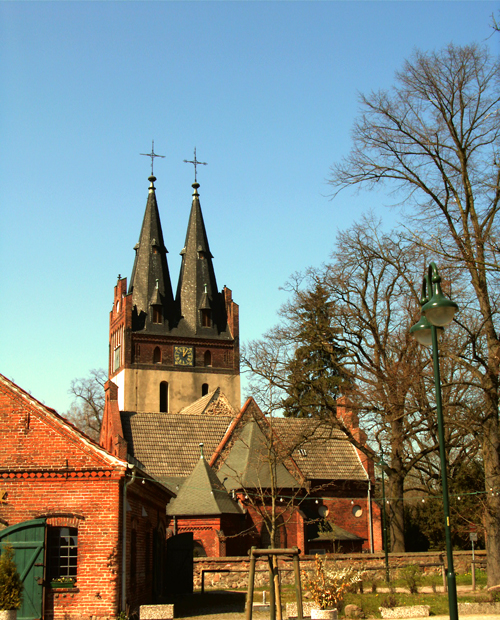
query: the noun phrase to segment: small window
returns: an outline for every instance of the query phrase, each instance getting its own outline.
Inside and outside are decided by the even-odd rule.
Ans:
[[[153,315],[152,322],[155,324],[161,324],[162,322],[162,310],[161,306],[157,305],[153,306]]]
[[[120,368],[121,347],[119,346],[115,348],[114,353],[113,368],[113,372],[115,372]]]
[[[161,351],[160,347],[155,347],[153,355],[153,363],[157,364],[160,363],[161,363]]]
[[[204,365],[207,366],[212,366],[212,356],[211,351],[207,350],[204,354]]]
[[[49,527],[47,540],[48,554],[48,576],[50,580],[68,577],[77,578],[77,554],[78,532],[77,528],[55,527]]]
[[[358,505],[354,505],[356,506],[353,506],[352,511],[353,516],[357,518],[361,517],[363,513],[362,507]]]
[[[305,457],[307,457],[307,450],[303,448],[299,448],[298,451],[300,456]]]
[[[168,411],[168,383],[164,381],[160,383],[160,412],[163,412],[167,413]]]
[[[224,363],[227,367],[229,365],[230,361],[230,352],[228,351],[224,351]]]
[[[140,357],[140,344],[135,344],[135,360],[138,361],[139,361]]]
[[[209,389],[209,385],[206,383],[205,382],[202,386],[202,396],[204,396],[208,394]]]
[[[212,326],[211,315],[211,310],[209,309],[202,309],[201,312],[201,321],[202,327],[210,327]]]

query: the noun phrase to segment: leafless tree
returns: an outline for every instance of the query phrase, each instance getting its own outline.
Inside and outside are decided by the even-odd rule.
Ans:
[[[360,98],[362,110],[353,130],[353,145],[350,155],[332,168],[331,182],[335,193],[349,186],[372,188],[381,181],[402,198],[413,228],[421,231],[417,239],[421,245],[437,253],[440,265],[460,270],[470,283],[471,296],[467,314],[473,317],[473,328],[463,325],[470,333],[469,347],[459,357],[481,386],[482,404],[480,411],[487,506],[486,516],[489,586],[500,583],[500,437],[498,410],[499,398],[500,344],[498,333],[498,214],[500,194],[500,155],[499,151],[500,117],[499,63],[486,50],[475,45],[461,47],[450,45],[442,51],[428,53],[416,52],[398,74],[392,91],[379,91]]]
[[[281,311],[281,323],[266,334],[264,338],[246,345],[242,357],[244,366],[253,372],[252,391],[265,407],[288,410],[292,399],[298,412],[302,405],[307,414],[325,419],[344,432],[352,443],[377,463],[383,446],[387,464],[384,470],[389,482],[391,543],[392,551],[404,551],[404,505],[405,481],[408,474],[436,452],[438,444],[435,410],[431,389],[432,367],[428,354],[423,352],[408,331],[418,319],[421,276],[425,253],[416,243],[407,241],[401,231],[383,232],[378,222],[369,216],[346,231],[339,233],[331,262],[292,278],[286,287],[292,297]],[[449,362],[443,369],[445,415],[456,420],[463,416],[464,370]],[[369,439],[368,444],[363,442],[337,411],[337,392],[340,384],[328,378],[342,378],[340,393],[347,397]],[[296,350],[304,348],[304,334],[317,352],[314,359],[319,362],[312,374],[295,371]],[[322,317],[328,314],[328,321],[303,312],[304,300],[310,300],[310,290],[327,292],[321,298],[322,307],[313,310]],[[449,435],[450,446],[457,446],[470,431],[468,423],[454,425]],[[346,352],[340,360],[338,351]]]
[[[100,433],[105,400],[104,389],[104,385],[107,380],[107,372],[103,369],[92,369],[88,377],[75,379],[71,383],[69,392],[74,398],[73,402],[66,416],[74,424],[93,439],[98,442]]]

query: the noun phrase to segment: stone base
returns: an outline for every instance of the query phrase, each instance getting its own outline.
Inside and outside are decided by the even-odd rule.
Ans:
[[[139,611],[139,616],[140,620],[172,620],[174,617],[174,604],[165,604],[163,605],[146,605],[140,606]]]
[[[458,603],[458,609],[459,615],[475,615],[496,614],[500,614],[500,603],[492,603],[485,602],[487,603]]]
[[[286,614],[289,619],[293,619],[298,617],[297,610],[297,602],[286,603]],[[303,618],[311,617],[311,611],[315,604],[311,602],[303,602]]]
[[[430,606],[426,605],[415,605],[413,606],[406,606],[390,608],[379,607],[382,618],[392,619],[415,618],[428,617],[430,614]]]
[[[321,609],[313,608],[311,611],[311,620],[338,620],[338,613],[337,609]]]

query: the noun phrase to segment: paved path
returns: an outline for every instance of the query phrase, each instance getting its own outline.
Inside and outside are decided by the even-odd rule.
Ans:
[[[245,612],[235,611],[233,612],[218,612],[200,615],[175,616],[176,620],[199,620],[245,620]],[[460,620],[500,620],[500,614],[482,614],[480,615],[460,615]],[[270,617],[269,612],[253,612],[253,620],[269,620]],[[438,615],[436,616],[431,616],[431,620],[449,620],[449,615]],[[413,618],[409,620],[424,620],[424,618]],[[430,620],[428,616],[425,620],[426,620]],[[403,620],[408,620],[407,618]]]
[[[198,594],[181,598],[175,602],[175,620],[245,620],[245,600],[246,594],[242,592],[226,592],[222,594],[215,593],[202,595]],[[476,614],[470,615],[460,614],[460,620],[500,620],[500,614]],[[253,611],[253,620],[270,620],[269,612]],[[449,615],[431,616],[430,620],[449,620]],[[470,587],[460,585],[457,589],[462,593],[470,591]],[[410,620],[424,620],[414,618]],[[285,614],[283,620],[287,620]],[[425,591],[426,587],[421,589]],[[425,620],[429,620],[428,616]]]

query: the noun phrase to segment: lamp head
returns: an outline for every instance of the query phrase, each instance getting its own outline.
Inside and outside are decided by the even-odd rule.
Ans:
[[[432,342],[432,327],[431,325],[425,316],[421,316],[420,320],[415,325],[411,327],[410,332],[421,345],[427,346],[431,346]]]
[[[432,281],[432,296],[422,307],[422,313],[433,326],[442,327],[448,325],[452,321],[454,316],[458,309],[458,305],[454,302],[444,296],[441,289],[441,278],[438,272],[437,267],[433,261],[429,266],[428,275],[429,284]]]
[[[429,322],[425,316],[422,316],[416,325],[410,328],[410,332],[421,345],[428,347],[432,346],[432,329],[433,325]],[[438,330],[437,333],[438,337],[442,333],[443,327],[433,326]]]

